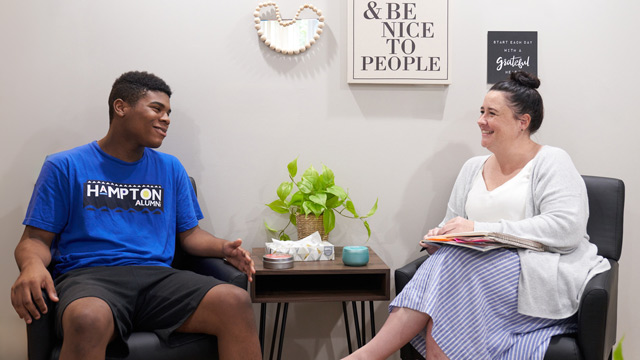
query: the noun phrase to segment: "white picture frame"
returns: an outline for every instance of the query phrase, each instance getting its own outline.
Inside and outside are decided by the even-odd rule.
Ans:
[[[403,84],[451,84],[451,77],[449,22],[449,0],[410,0],[406,2],[370,0],[348,0],[348,36],[347,83]]]

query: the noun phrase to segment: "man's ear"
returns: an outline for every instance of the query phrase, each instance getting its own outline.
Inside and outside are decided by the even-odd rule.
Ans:
[[[128,110],[129,106],[124,100],[118,98],[114,101],[113,106],[114,111],[115,115],[119,116],[120,117],[124,117],[126,114]]]

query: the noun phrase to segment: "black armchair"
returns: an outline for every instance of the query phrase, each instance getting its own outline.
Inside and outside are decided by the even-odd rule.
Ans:
[[[188,359],[192,360],[217,359],[218,350],[216,337],[203,334],[180,334],[179,345],[170,347],[159,339],[154,332],[133,332],[128,339],[129,354],[124,354],[116,348],[108,347],[106,359],[111,360],[141,360],[145,359],[168,360],[179,360]],[[27,326],[28,354],[28,360],[58,360],[62,342],[57,337],[54,329],[55,313],[54,309],[55,303],[50,302],[43,291],[49,311],[38,320]],[[207,258],[191,256],[183,252],[176,241],[176,252],[172,266],[202,274],[212,276],[247,290],[248,280],[246,275],[220,258]],[[195,181],[191,179],[195,191],[196,188]]]
[[[581,299],[578,314],[578,333],[557,335],[552,337],[544,360],[598,360],[611,359],[613,347],[616,341],[618,278],[618,263],[622,248],[625,188],[623,181],[618,179],[592,176],[583,176],[588,192],[590,214],[587,229],[590,239],[598,248],[598,254],[606,258],[611,263],[611,269],[592,278],[587,285]],[[396,295],[402,290],[429,255],[417,259],[395,271]],[[424,359],[409,343],[400,350],[402,360]]]

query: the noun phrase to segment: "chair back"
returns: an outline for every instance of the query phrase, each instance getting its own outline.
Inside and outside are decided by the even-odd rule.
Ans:
[[[587,230],[591,242],[597,245],[599,255],[613,260],[618,261],[621,256],[624,212],[625,190],[625,186],[623,181],[619,179],[594,176],[582,176],[585,182],[587,190],[589,203],[589,216]]]

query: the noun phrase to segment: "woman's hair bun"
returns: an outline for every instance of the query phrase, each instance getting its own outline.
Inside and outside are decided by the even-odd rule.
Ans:
[[[537,76],[527,72],[523,71],[515,71],[510,74],[510,80],[511,80],[523,86],[530,88],[535,89],[539,88],[540,84],[540,80]]]

